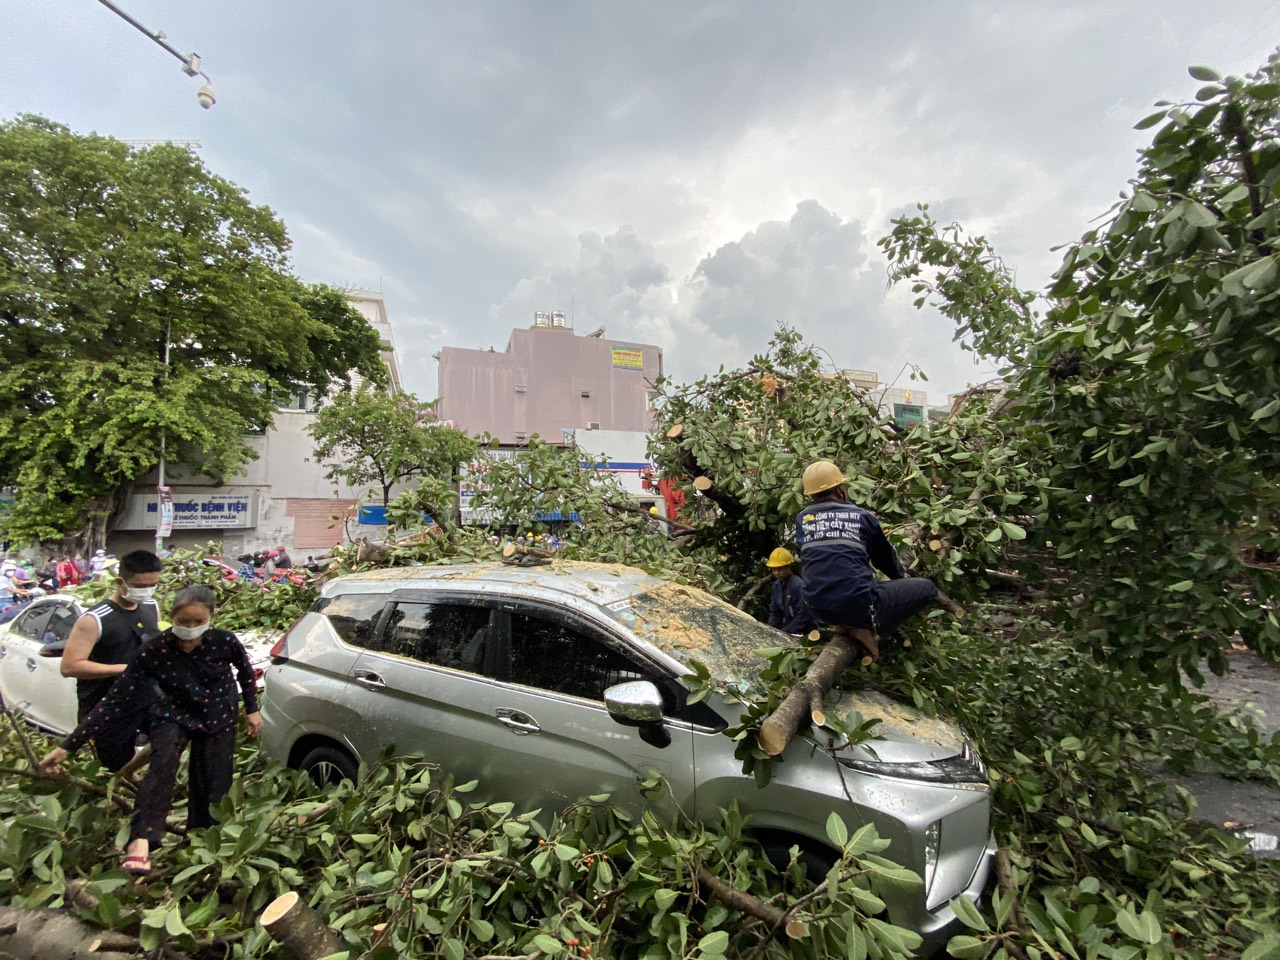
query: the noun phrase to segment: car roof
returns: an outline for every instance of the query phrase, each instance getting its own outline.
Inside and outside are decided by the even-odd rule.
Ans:
[[[516,588],[519,593],[533,596],[546,591],[587,603],[604,606],[642,594],[666,582],[641,570],[623,565],[554,560],[534,567],[494,562],[385,568],[346,575],[325,585],[321,591],[327,598],[359,585],[370,592],[389,589],[400,590],[425,587],[444,589],[456,584],[484,593],[491,592],[505,594]]]

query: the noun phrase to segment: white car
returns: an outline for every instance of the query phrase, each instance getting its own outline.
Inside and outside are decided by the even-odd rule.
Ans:
[[[58,735],[66,735],[75,728],[77,714],[76,681],[62,676],[60,670],[61,654],[72,627],[84,609],[72,596],[55,594],[37,599],[7,624],[0,625],[0,695],[8,708],[20,713],[31,724]],[[261,691],[264,666],[279,631],[246,631],[238,635],[248,652]]]
[[[0,627],[0,696],[9,709],[22,714],[30,723],[58,734],[69,733],[76,724],[76,700],[75,681],[60,676],[61,653],[72,627],[84,610],[71,596],[56,594],[37,598],[12,620]]]

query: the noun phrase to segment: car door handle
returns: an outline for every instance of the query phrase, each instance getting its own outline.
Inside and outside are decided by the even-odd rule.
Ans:
[[[28,672],[34,672],[37,668],[36,661],[32,658],[28,658],[27,662],[27,666]]]
[[[368,688],[385,688],[387,685],[385,681],[378,673],[371,671],[359,671],[355,673],[354,678],[357,683]]]
[[[522,736],[540,732],[541,728],[537,721],[521,711],[505,708],[499,708],[496,712],[497,720],[518,735]]]

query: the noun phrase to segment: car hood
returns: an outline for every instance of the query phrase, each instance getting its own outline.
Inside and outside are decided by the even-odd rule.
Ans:
[[[941,760],[956,756],[963,751],[964,736],[958,728],[945,721],[929,717],[912,707],[876,691],[833,690],[829,696],[839,696],[833,703],[829,700],[824,709],[829,721],[834,720],[847,729],[853,729],[870,720],[880,721],[871,728],[873,739],[867,743],[839,746],[845,739],[828,725],[814,730],[815,738],[824,743],[833,742],[844,756],[890,763],[914,763]]]

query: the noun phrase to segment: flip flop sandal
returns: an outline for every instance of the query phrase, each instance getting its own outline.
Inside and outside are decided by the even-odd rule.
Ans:
[[[148,856],[138,855],[131,855],[124,858],[122,865],[122,869],[127,873],[133,876],[141,877],[149,874],[151,870],[151,861]]]

